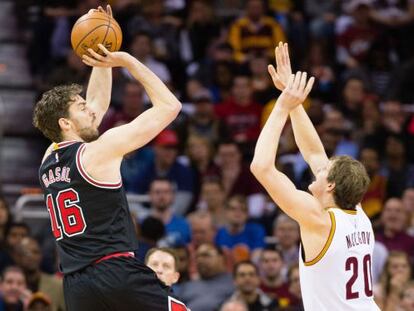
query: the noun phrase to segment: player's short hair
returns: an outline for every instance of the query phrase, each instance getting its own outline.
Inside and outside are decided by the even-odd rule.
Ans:
[[[38,129],[48,138],[53,142],[57,143],[63,140],[61,129],[58,122],[60,118],[69,118],[69,106],[73,101],[75,96],[78,95],[82,92],[82,86],[75,84],[71,84],[69,85],[63,85],[55,87],[44,93],[39,101],[35,105],[33,117],[33,125]]]
[[[179,260],[176,253],[174,249],[170,248],[162,247],[155,247],[148,250],[148,251],[145,257],[145,261],[144,259],[145,264],[147,264],[151,255],[158,251],[164,253],[171,255],[174,259],[174,268],[177,273],[178,271],[178,262]]]
[[[337,156],[330,158],[333,162],[328,174],[327,181],[336,183],[333,193],[335,204],[342,209],[355,210],[356,205],[361,201],[366,192],[370,182],[370,179],[362,163],[348,156]]]

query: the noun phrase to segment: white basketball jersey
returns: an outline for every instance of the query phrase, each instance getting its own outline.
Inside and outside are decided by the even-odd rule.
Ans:
[[[371,223],[359,205],[355,211],[347,211],[337,208],[328,209],[331,219],[332,225],[328,240],[320,254],[312,261],[304,262],[301,249],[299,262],[300,268],[300,282],[305,311],[376,311],[380,310],[373,300],[372,268],[372,258],[374,243],[374,236]]]

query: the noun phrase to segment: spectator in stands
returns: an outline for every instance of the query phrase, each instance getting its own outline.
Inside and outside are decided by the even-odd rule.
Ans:
[[[171,75],[169,69],[162,63],[158,61],[154,58],[153,49],[153,38],[149,33],[144,31],[140,31],[133,36],[132,41],[129,48],[131,55],[138,59],[157,75],[163,82],[167,84],[171,82]],[[128,77],[130,77],[130,73],[126,70],[121,71]]]
[[[155,156],[153,161],[146,165],[136,177],[130,192],[136,192],[142,194],[146,194],[153,179],[159,177],[168,178],[173,184],[175,191],[175,202],[173,199],[173,212],[179,215],[184,215],[187,211],[192,201],[194,187],[193,182],[193,175],[191,170],[189,167],[182,164],[177,160],[178,148],[178,137],[174,131],[166,129],[157,136],[154,141],[154,148]]]
[[[208,211],[196,211],[188,215],[188,220],[190,224],[191,230],[191,237],[192,235],[191,245],[194,250],[195,251],[200,245],[208,243],[214,243],[214,239],[216,234],[216,228],[213,222],[213,219],[211,215]]]
[[[186,23],[186,27],[180,32],[181,42],[181,47],[184,47],[189,44],[186,53],[180,52],[186,63],[197,62],[199,63],[205,60],[208,49],[213,40],[220,36],[220,26],[216,19],[210,2],[199,0],[195,0],[190,2],[188,16]],[[185,42],[182,38],[186,38]]]
[[[404,126],[406,119],[401,102],[394,100],[388,100],[382,104],[382,123],[385,129],[388,134],[396,134],[396,135],[404,133]]]
[[[407,253],[414,260],[414,238],[410,236],[406,233],[407,226],[409,222],[409,213],[405,210],[401,199],[397,198],[390,198],[385,202],[381,217],[382,229],[376,232],[375,238],[386,246],[389,251],[401,251]]]
[[[395,310],[394,307],[398,306],[403,289],[407,285],[411,278],[412,269],[409,258],[406,253],[400,252],[391,252],[388,259],[379,284],[374,287],[374,293],[378,306],[384,311]]]
[[[5,198],[0,195],[0,246],[4,246],[5,241],[5,237],[7,229],[12,221],[12,216],[10,212],[9,206]]]
[[[25,237],[16,247],[17,261],[18,265],[22,268],[25,274],[27,288],[33,292],[37,292],[39,291],[45,293],[51,301],[52,305],[51,311],[65,311],[65,303],[63,293],[63,287],[62,280],[53,275],[51,275],[44,273],[40,270],[40,266],[42,259],[41,249],[37,241],[33,238],[29,237]]]
[[[158,243],[165,244],[164,246],[174,247],[188,244],[191,240],[191,236],[190,227],[186,219],[176,214],[173,209],[172,205],[174,201],[174,191],[172,182],[168,179],[164,178],[156,178],[151,182],[149,191],[150,203],[151,208],[150,213],[151,216],[156,218],[164,224],[166,236]]]
[[[156,273],[158,278],[166,285],[170,287],[177,282],[180,276],[178,269],[178,261],[176,257],[175,253],[172,249],[166,248],[152,248],[147,252],[145,259],[145,264],[150,268]]]
[[[275,20],[270,17],[266,16],[264,4],[262,0],[248,0],[246,4],[245,16],[239,18],[230,26],[229,35],[229,42],[234,50],[234,59],[238,62],[242,63],[249,60],[254,57],[255,53],[263,53],[268,57],[273,57],[275,43],[282,41],[282,42],[286,42],[285,35],[282,28]]]
[[[230,299],[230,300],[225,302],[220,309],[220,311],[249,311],[246,304],[242,301],[240,300]]]
[[[272,298],[278,301],[280,305],[285,305],[284,301],[289,301],[290,299],[289,286],[283,273],[284,264],[283,257],[283,253],[278,248],[272,247],[266,247],[261,253],[259,263],[259,269],[261,273],[261,283],[260,287],[262,291]]]
[[[377,150],[373,148],[369,147],[363,147],[360,152],[360,159],[359,159],[364,166],[370,178],[370,184],[366,193],[361,203],[362,207],[367,215],[372,221],[378,218],[383,208],[383,203],[386,197],[387,178],[380,174],[380,163],[379,154]]]
[[[344,83],[341,96],[339,109],[343,112],[345,118],[352,121],[352,123],[358,127],[362,126],[362,115],[363,101],[366,94],[366,87],[364,82],[361,77],[355,76],[350,76]]]
[[[213,221],[213,218],[209,211],[201,210],[190,213],[187,218],[190,224],[191,230],[191,235],[192,239],[190,244],[188,245],[189,257],[189,263],[188,268],[190,275],[194,277],[197,273],[196,264],[196,251],[200,245],[205,244],[213,244],[216,234],[216,227]]]
[[[259,224],[251,222],[248,222],[248,209],[246,199],[242,196],[236,195],[229,198],[226,204],[226,216],[227,224],[219,229],[215,241],[218,246],[229,250],[234,264],[235,263],[249,259],[256,260],[259,258],[261,251],[265,245],[265,232],[263,227]]]
[[[259,272],[257,268],[252,261],[242,261],[237,264],[234,268],[233,276],[236,289],[235,293],[233,294],[232,299],[239,299],[243,301],[247,304],[249,311],[276,311],[278,306],[277,301],[269,297],[269,296],[262,292],[259,286],[260,284]]]
[[[376,27],[372,23],[370,17],[370,2],[366,0],[353,0],[348,3],[347,10],[352,17],[352,23],[337,38],[337,57],[338,63],[345,66],[349,69],[355,69],[367,63],[370,48],[377,39],[378,37],[378,32]]]
[[[0,251],[0,271],[3,271],[4,268],[8,266],[13,265],[17,262],[16,260],[18,256],[16,253],[16,246],[21,242],[23,238],[30,236],[30,230],[29,226],[25,223],[21,222],[15,222],[10,224],[6,230],[5,235],[5,248]]]
[[[358,156],[359,148],[357,144],[353,140],[351,136],[352,124],[346,119],[341,111],[335,108],[326,111],[325,113],[323,125],[325,131],[330,132],[335,136],[336,142],[335,141],[336,146],[335,150],[334,155],[348,155],[354,158]]]
[[[106,114],[99,128],[101,133],[105,132],[107,130],[130,122],[143,112],[145,109],[144,100],[143,102],[144,91],[143,87],[139,84],[131,81],[129,81],[124,85],[123,92],[123,96],[121,105],[121,109],[122,110],[118,111],[111,107]]]
[[[179,283],[175,285],[175,288],[177,288],[183,283],[187,282],[191,279],[189,270],[190,264],[190,256],[188,248],[185,246],[174,247],[174,251],[176,255],[178,264],[177,269],[180,275],[178,282]]]
[[[27,310],[28,311],[53,311],[51,302],[47,296],[43,293],[41,292],[37,292],[33,294],[28,303]]]
[[[238,144],[230,140],[220,141],[217,149],[216,162],[219,170],[214,174],[219,177],[220,177],[226,197],[239,194],[247,197],[263,193],[260,185],[251,173],[247,165],[243,161],[242,153]],[[249,206],[250,211],[254,208],[259,208],[261,207]]]
[[[267,68],[268,64],[268,57],[262,54],[260,54],[255,56],[249,60],[249,71],[251,72],[252,78],[251,76],[253,95],[252,93],[253,100],[263,106],[270,101],[274,101],[275,97],[275,89]]]
[[[202,181],[212,172],[216,169],[216,167],[213,161],[214,152],[212,143],[206,138],[201,136],[196,135],[192,135],[188,137],[187,144],[187,156],[190,161],[193,172],[194,180],[194,189],[193,193],[194,195],[192,208],[198,200],[200,195]]]
[[[217,105],[216,106],[216,114],[225,124],[229,130],[229,137],[243,146],[243,154],[250,155],[253,151],[253,147],[258,137],[260,130],[260,123],[262,110],[262,106],[252,100],[252,91],[253,93],[251,78],[247,75],[238,74],[234,79],[231,91],[232,97],[228,100]]]
[[[304,311],[304,309],[301,292],[300,283],[299,265],[295,264],[289,268],[288,274],[289,284],[290,299],[287,306],[282,310],[291,311]],[[281,306],[285,306],[282,304],[281,302]]]
[[[334,69],[334,62],[330,56],[329,52],[327,50],[327,45],[325,41],[319,40],[311,41],[307,54],[305,54],[304,60],[302,66],[304,71],[311,73],[311,75],[315,77],[315,83],[312,92],[312,97],[315,98],[321,99],[328,102],[335,100],[336,94],[336,79]]]
[[[156,59],[160,59],[171,64],[176,64],[179,59],[179,50],[178,29],[182,22],[179,18],[166,14],[165,5],[165,0],[143,0],[141,3],[141,9],[140,14],[133,15],[128,24],[127,31],[134,36],[137,32],[142,33],[146,33],[152,43],[152,47],[145,47],[145,49],[152,49],[152,54]],[[162,80],[164,72],[155,72]],[[152,70],[155,68],[149,68]]]
[[[191,310],[204,311],[210,311],[215,309],[232,294],[234,289],[231,275],[225,271],[225,267],[223,253],[220,248],[217,247],[212,244],[203,244],[197,249],[196,256],[196,261],[198,273],[200,277],[198,280],[191,281],[183,283],[177,291],[177,294],[182,300]]]
[[[300,235],[298,223],[282,212],[274,221],[273,226],[273,234],[276,239],[278,247],[282,251],[283,259],[285,266],[288,267],[298,262],[299,246]]]
[[[181,127],[177,129],[181,143],[188,142],[189,137],[194,135],[202,137],[206,139],[213,144],[217,143],[221,139],[226,138],[228,134],[224,123],[215,116],[212,96],[207,89],[204,88],[199,90],[195,93],[190,95],[190,99],[194,105],[194,112]]]
[[[223,187],[219,179],[217,178],[207,178],[202,182],[201,189],[200,199],[197,205],[198,209],[208,211],[212,217],[215,227],[223,226],[226,222],[225,217],[225,195]]]
[[[386,138],[385,151],[385,161],[383,169],[384,173],[388,180],[387,187],[387,197],[401,197],[405,189],[409,186],[414,184],[414,165],[407,162],[406,149],[402,137],[395,135],[390,135]]]
[[[65,84],[70,83],[76,83],[82,85],[86,83],[88,78],[89,72],[88,68],[83,63],[81,58],[75,54],[74,50],[68,50],[65,63],[61,65],[54,68],[50,74],[48,74],[46,79],[42,85],[39,85],[39,93],[42,93],[47,90],[57,85]]]
[[[407,284],[404,288],[402,292],[400,304],[400,309],[397,311],[414,311],[414,283],[412,280],[411,282]]]
[[[159,219],[152,216],[147,216],[141,223],[137,224],[138,238],[139,245],[138,250],[135,251],[135,255],[139,260],[144,261],[146,254],[149,249],[156,247],[158,243],[165,235],[165,227],[163,222]]]
[[[334,33],[334,23],[336,19],[336,2],[329,0],[308,0],[304,2],[304,10],[307,17],[309,21],[309,29],[311,37],[315,39],[319,39],[328,40],[333,37]]]
[[[3,271],[1,279],[1,289],[0,306],[1,310],[20,311],[24,311],[24,306],[29,300],[32,294],[26,285],[26,280],[23,271],[19,267],[15,266],[10,266]]]
[[[410,216],[409,227],[407,231],[411,236],[414,236],[414,186],[410,186],[404,190],[402,197],[403,204],[405,209],[409,214]]]

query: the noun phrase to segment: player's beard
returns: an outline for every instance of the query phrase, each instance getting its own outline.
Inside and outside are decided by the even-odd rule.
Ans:
[[[85,126],[85,128],[81,128],[79,131],[79,135],[82,139],[83,141],[87,142],[91,142],[96,140],[99,136],[99,134],[98,129],[90,127],[86,128]]]

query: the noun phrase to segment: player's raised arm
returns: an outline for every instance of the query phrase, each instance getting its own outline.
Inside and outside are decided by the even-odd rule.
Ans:
[[[153,105],[152,107],[144,112],[128,124],[108,130],[96,141],[90,144],[89,148],[93,148],[95,152],[103,151],[102,157],[108,158],[118,158],[144,145],[153,139],[156,135],[176,118],[181,108],[181,104],[174,95],[154,73],[139,61],[126,52],[110,52],[101,45],[98,45],[106,56],[102,56],[96,53],[91,54],[94,57],[83,56],[83,61],[90,66],[107,67],[114,67],[121,66],[127,68],[130,72],[144,87]]]
[[[275,164],[278,145],[282,131],[291,110],[295,108],[302,103],[311,90],[314,80],[313,76],[308,82],[306,73],[299,72],[295,75],[292,74],[287,85],[278,99],[274,108],[261,132],[256,145],[254,156],[251,166],[251,171],[268,192],[281,209],[302,225],[307,226],[318,225],[322,218],[320,215],[322,211],[319,204],[315,198],[309,194],[305,192],[297,190],[293,184],[286,175],[276,169]]]
[[[295,140],[303,157],[310,167],[314,175],[321,168],[325,167],[328,163],[328,159],[322,143],[312,123],[302,105],[300,105],[291,111],[290,114]],[[269,72],[276,88],[283,91],[291,73],[291,67],[288,47],[287,43],[279,43],[278,47],[275,48],[276,70],[273,66],[269,66]]]
[[[96,123],[100,124],[109,106],[111,97],[112,83],[112,68],[105,68],[93,67],[89,81],[86,94],[86,101],[90,108],[94,112],[96,119]],[[112,11],[110,5],[107,5],[107,9],[106,13],[100,5],[97,10],[90,10],[93,11],[98,11],[107,14],[112,17]],[[91,49],[89,49],[89,52],[94,51]]]

